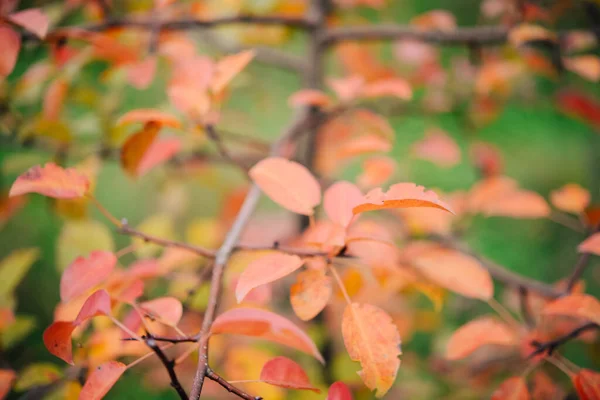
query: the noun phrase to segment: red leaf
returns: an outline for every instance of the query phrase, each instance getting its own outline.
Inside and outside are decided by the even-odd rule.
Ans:
[[[53,163],[47,163],[44,167],[36,166],[31,168],[25,173],[18,177],[12,186],[9,193],[9,197],[17,196],[27,193],[38,193],[50,197],[68,199],[82,197],[85,195],[89,188],[90,183],[87,177],[73,168],[64,169]]]
[[[157,318],[161,322],[170,326],[177,326],[183,314],[183,307],[181,302],[177,299],[173,297],[163,297],[139,304],[141,308],[149,313],[153,317]]]
[[[145,124],[143,129],[130,136],[122,146],[120,159],[122,168],[131,176],[135,177],[139,176],[139,168],[148,151],[152,146],[160,131],[160,124],[153,122],[149,122]]]
[[[111,273],[116,265],[117,259],[113,253],[105,251],[92,251],[88,258],[80,257],[76,258],[63,273],[60,284],[60,293],[61,301],[65,302],[78,296],[104,281]]]
[[[596,128],[600,127],[600,103],[595,99],[587,95],[571,90],[569,91],[563,91],[557,95],[556,101],[559,109],[567,114],[571,115],[580,119]]]
[[[149,57],[136,63],[130,65],[127,69],[127,77],[130,84],[137,89],[142,90],[147,88],[152,82],[155,76],[156,72],[157,65],[157,61],[156,57]]]
[[[8,18],[11,22],[20,26],[35,34],[38,37],[43,39],[47,34],[49,23],[48,17],[38,8],[33,8],[14,13],[8,16]]]
[[[346,384],[338,381],[334,383],[330,386],[326,400],[353,400],[352,393]]]
[[[344,228],[348,226],[354,217],[352,209],[361,202],[363,195],[359,188],[352,183],[345,181],[339,181],[330,186],[326,191],[324,195],[323,205],[325,212],[330,220],[340,225]]]
[[[154,109],[136,109],[126,113],[119,118],[116,125],[124,125],[134,123],[141,123],[145,124],[151,122],[155,123],[160,126],[167,126],[175,128],[180,128],[181,124],[177,118],[171,114]]]
[[[153,168],[163,163],[168,161],[176,155],[181,150],[181,141],[177,138],[166,138],[162,139],[154,140],[140,162],[137,169],[137,175],[142,176],[143,175]]]
[[[232,79],[244,69],[255,56],[255,50],[246,50],[239,53],[225,57],[216,64],[214,74],[210,83],[212,91],[215,93],[221,92],[229,83]]]
[[[264,382],[272,385],[289,389],[302,390],[310,390],[320,394],[320,390],[312,386],[307,375],[300,365],[286,357],[280,356],[266,362],[261,371],[260,380]]]
[[[216,318],[211,329],[211,334],[221,334],[225,333],[249,336],[260,338],[291,347],[311,355],[318,359],[323,364],[324,360],[313,341],[306,334],[290,321],[276,314],[265,310],[249,308],[236,308],[227,311]]]
[[[400,183],[392,185],[388,191],[384,193],[380,188],[374,189],[365,195],[361,204],[353,208],[353,213],[356,214],[368,211],[395,208],[422,207],[430,207],[437,208],[453,213],[447,204],[440,200],[436,194],[432,191],[424,191],[424,188],[413,183]]]
[[[275,252],[267,255],[251,262],[242,273],[237,283],[236,290],[236,298],[239,304],[251,290],[257,287],[274,281],[284,277],[295,271],[303,265],[304,261],[298,256]]]
[[[600,400],[600,374],[594,371],[585,368],[580,370],[577,374],[572,377],[572,381],[575,388],[581,400]]]
[[[90,375],[84,385],[79,395],[79,399],[92,400],[99,400],[103,398],[126,370],[126,365],[116,361],[108,361],[95,368]]]
[[[305,215],[313,215],[314,209],[321,201],[321,190],[318,182],[306,167],[298,163],[279,157],[270,157],[261,161],[251,168],[249,174],[252,179],[261,189],[272,200],[288,210]]]
[[[59,120],[67,93],[68,89],[68,83],[62,78],[56,78],[49,86],[44,96],[43,105],[43,115],[46,120],[53,121]]]
[[[13,383],[17,377],[15,371],[8,369],[0,369],[0,399],[4,399],[8,395],[11,390]]]
[[[289,105],[294,107],[305,106],[325,107],[329,106],[331,102],[330,98],[326,94],[319,90],[311,89],[303,89],[296,92],[290,97],[288,101]]]
[[[464,325],[454,332],[447,344],[446,353],[447,358],[451,360],[455,360],[464,358],[474,352],[482,346],[490,345],[513,346],[517,344],[517,339],[514,332],[504,323],[490,317],[483,317],[471,321]]]
[[[600,302],[593,296],[585,294],[572,294],[560,298],[546,305],[542,311],[543,315],[563,315],[585,319],[600,324]]]
[[[290,301],[295,314],[301,319],[305,321],[312,319],[322,311],[327,304],[332,294],[332,288],[331,279],[322,271],[309,269],[298,274],[296,283],[290,287]]]
[[[46,347],[50,353],[60,358],[69,364],[74,365],[72,355],[71,335],[76,326],[74,323],[65,321],[56,321],[45,330],[43,336],[43,340]]]
[[[7,25],[0,24],[0,43],[2,43],[2,51],[0,51],[0,78],[4,78],[12,72],[16,63],[21,44],[20,35]]]
[[[88,297],[86,301],[83,305],[73,324],[78,325],[88,319],[93,317],[102,315],[107,316],[111,316],[111,300],[109,294],[104,290],[98,290]]]
[[[504,381],[499,387],[492,395],[491,400],[530,400],[530,394],[529,394],[525,380],[521,377],[511,377]]]
[[[578,247],[578,251],[581,253],[589,253],[597,255],[600,255],[600,233],[595,233],[582,242]]]

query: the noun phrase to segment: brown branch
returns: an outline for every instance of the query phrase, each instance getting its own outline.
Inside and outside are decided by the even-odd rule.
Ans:
[[[576,263],[571,274],[567,279],[566,288],[566,292],[569,293],[571,292],[579,279],[580,279],[588,265],[592,255],[591,253],[582,253]],[[589,233],[588,237],[600,231],[600,223]]]
[[[141,338],[145,340],[150,339],[160,342],[166,342],[174,344],[181,343],[195,343],[199,341],[199,336],[197,335],[190,337],[170,337],[158,336],[150,335],[152,336],[142,335]],[[124,341],[137,341],[138,338],[129,337],[121,339]]]
[[[216,382],[224,388],[229,392],[234,394],[243,399],[250,400],[262,400],[262,397],[258,396],[252,396],[246,393],[240,389],[234,386],[217,374],[210,368],[207,368],[206,377]]]
[[[600,328],[600,326],[595,323],[590,322],[575,329],[555,339],[546,342],[532,341],[531,344],[537,348],[527,357],[530,358],[540,354],[545,353],[549,356],[560,346],[566,343],[571,340],[576,338],[585,332],[589,330],[596,329]]]
[[[246,174],[248,174],[248,165],[245,164],[233,157],[225,145],[222,139],[220,134],[217,130],[212,124],[209,124],[204,127],[208,138],[214,143],[217,148],[217,150],[221,157],[229,162],[234,165],[238,167]]]
[[[174,369],[175,365],[174,360],[169,360],[165,354],[160,348],[157,344],[155,339],[148,332],[145,341],[146,345],[155,353],[162,363],[166,369],[170,378],[171,382],[171,386],[175,389],[179,396],[181,400],[187,400],[189,399],[178,378],[176,373]]]
[[[521,286],[518,288],[519,294],[519,299],[520,311],[521,315],[527,326],[531,327],[535,327],[535,321],[532,314],[529,302],[528,290],[525,287]]]

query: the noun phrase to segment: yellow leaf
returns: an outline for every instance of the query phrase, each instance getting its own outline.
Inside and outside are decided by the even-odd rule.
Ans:
[[[171,240],[175,239],[175,232],[172,220],[169,215],[163,214],[157,214],[149,217],[136,227],[138,230],[147,234],[158,237]],[[150,243],[145,243],[141,238],[133,238],[132,240],[133,244],[136,244],[136,248],[135,252],[138,257],[143,258],[149,258],[154,256],[161,251],[162,247],[156,244]]]
[[[111,232],[107,226],[100,222],[92,220],[86,220],[82,221],[68,221],[63,227],[57,243],[57,267],[59,271],[63,271],[77,256],[87,256],[92,250],[99,250],[114,251],[114,244]]]
[[[13,292],[16,287],[27,273],[30,268],[39,256],[39,250],[36,248],[30,248],[26,249],[21,249],[13,251],[10,255],[4,258],[0,264],[0,301],[4,303],[12,298]]]

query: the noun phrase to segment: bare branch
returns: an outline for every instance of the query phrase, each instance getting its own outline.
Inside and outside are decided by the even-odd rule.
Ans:
[[[532,341],[531,344],[537,348],[527,357],[530,358],[540,354],[545,353],[549,356],[560,346],[566,343],[571,340],[576,338],[585,332],[589,330],[596,329],[600,328],[600,326],[594,323],[588,323],[581,326],[553,340],[545,342]]]
[[[171,382],[171,386],[175,389],[179,396],[181,400],[188,400],[188,397],[179,380],[174,369],[175,365],[174,360],[169,360],[165,354],[160,348],[157,344],[155,339],[148,333],[145,340],[146,345],[151,348],[158,357],[166,369],[170,378]]]
[[[250,400],[262,400],[262,397],[258,396],[252,396],[246,393],[240,389],[234,386],[213,371],[212,369],[208,368],[206,372],[206,377],[216,382],[228,391],[234,394],[243,399]]]
[[[588,265],[592,255],[588,253],[581,254],[570,275],[567,279],[566,290],[567,294],[571,292],[579,279],[580,279]],[[600,231],[600,223],[590,233],[588,237]]]

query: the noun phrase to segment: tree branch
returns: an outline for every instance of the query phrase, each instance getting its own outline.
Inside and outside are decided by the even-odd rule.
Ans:
[[[567,293],[570,293],[576,284],[583,274],[588,265],[592,255],[591,253],[582,253],[579,258],[575,265],[571,274],[567,279],[566,290]],[[588,237],[593,235],[598,232],[600,232],[600,223],[589,233]]]
[[[206,377],[216,382],[228,391],[234,394],[243,399],[250,400],[262,400],[262,397],[258,396],[252,396],[246,393],[240,389],[234,386],[217,374],[210,368],[207,368]]]
[[[550,341],[544,342],[532,341],[531,344],[537,348],[527,357],[530,358],[540,354],[545,353],[550,356],[558,347],[566,343],[571,340],[576,338],[585,332],[589,330],[596,329],[600,328],[600,326],[594,323],[590,322],[577,328],[570,332]]]
[[[172,360],[169,360],[163,351],[158,346],[155,339],[148,332],[145,341],[146,345],[151,348],[160,360],[166,369],[170,378],[171,382],[171,386],[175,389],[179,396],[181,400],[187,400],[189,399],[178,378],[174,369],[176,363]]]

